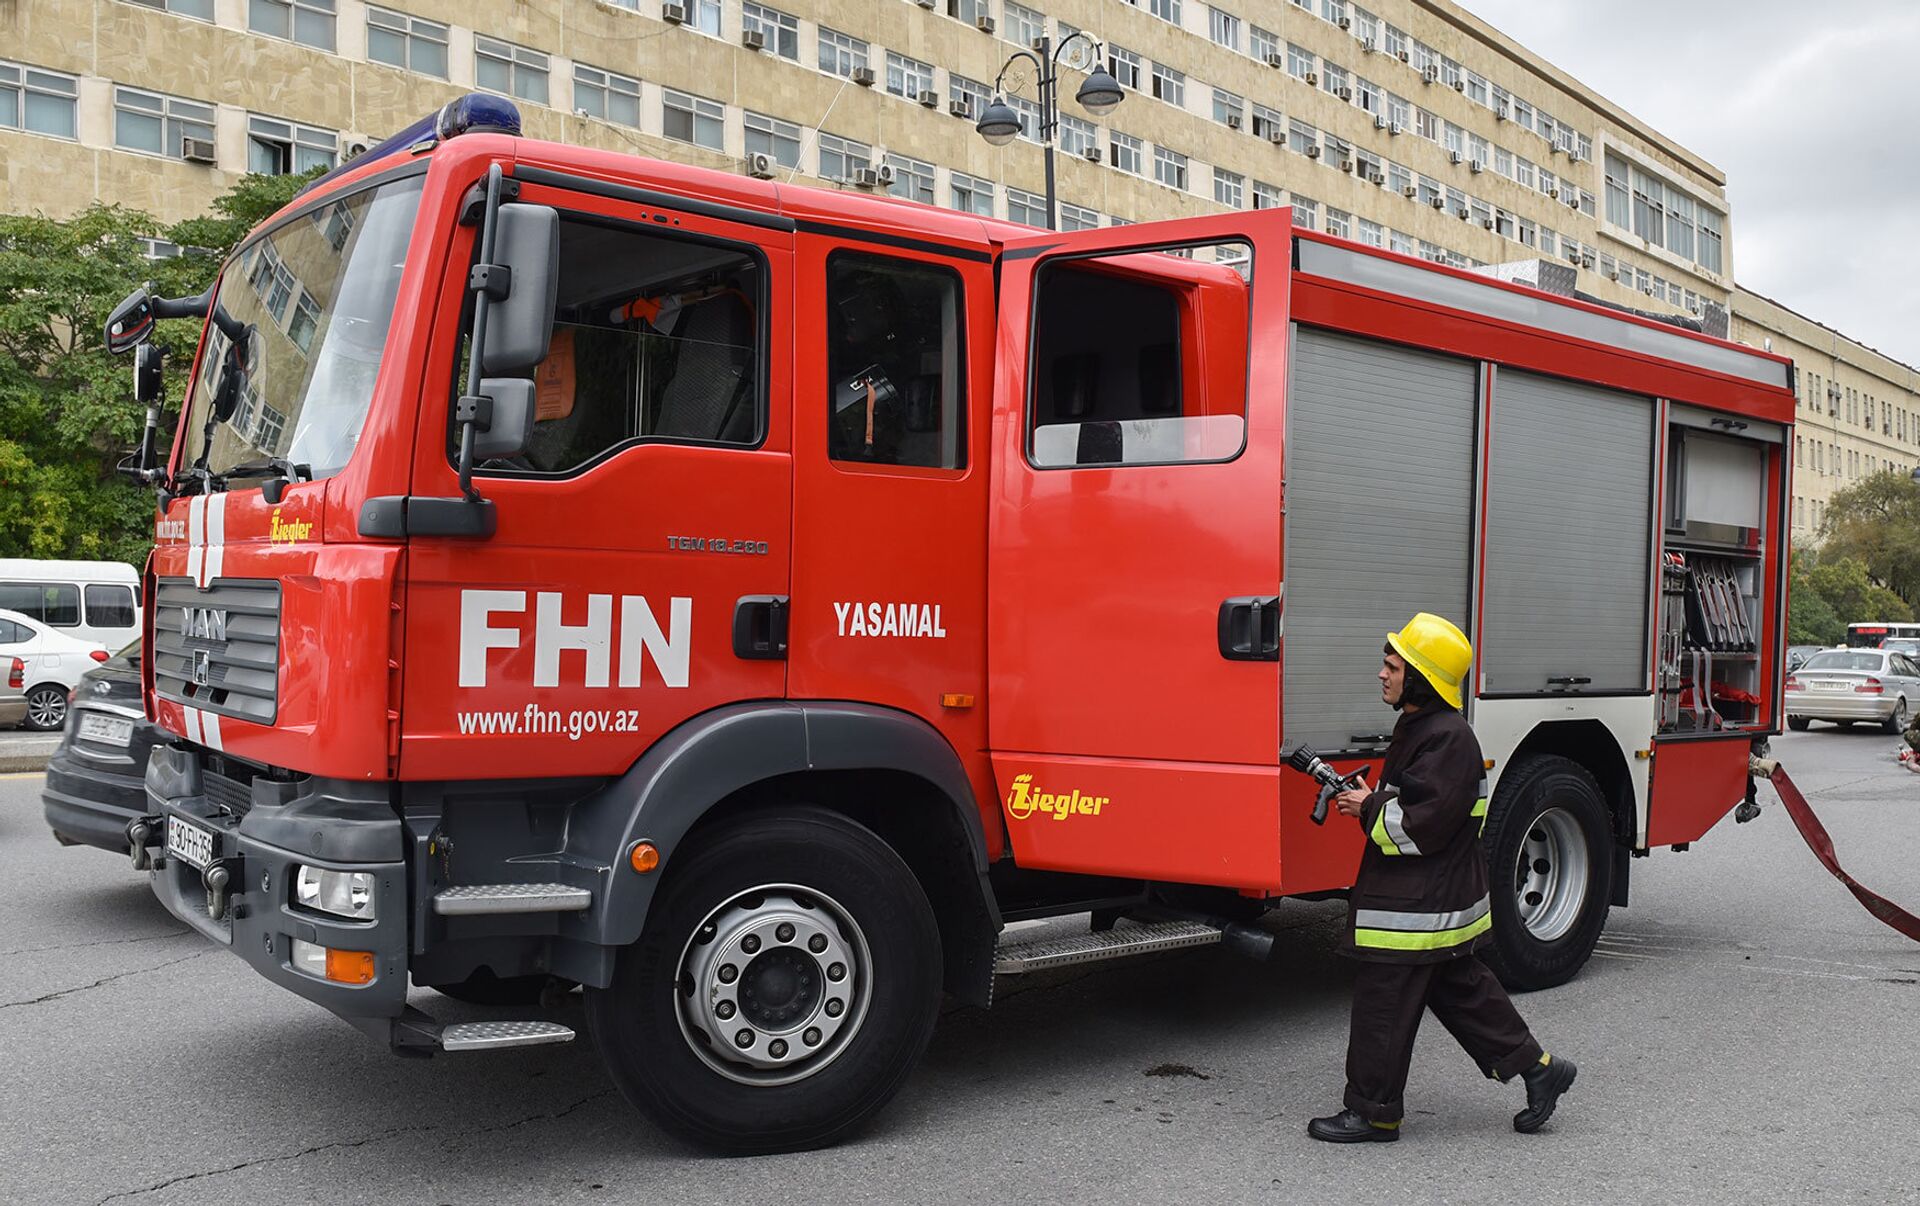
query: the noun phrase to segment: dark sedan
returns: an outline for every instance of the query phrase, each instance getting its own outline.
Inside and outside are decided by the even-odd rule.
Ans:
[[[62,741],[48,764],[43,795],[44,814],[55,838],[64,845],[84,844],[123,854],[128,850],[124,831],[129,822],[146,811],[144,780],[149,752],[165,735],[144,719],[141,691],[141,645],[136,641],[84,676],[72,696]]]

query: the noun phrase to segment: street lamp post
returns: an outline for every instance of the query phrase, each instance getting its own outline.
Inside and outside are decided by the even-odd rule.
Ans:
[[[1048,229],[1058,229],[1055,177],[1055,138],[1059,122],[1058,97],[1060,55],[1077,40],[1084,40],[1094,53],[1094,66],[1075,96],[1080,105],[1097,118],[1114,109],[1124,98],[1123,88],[1099,61],[1100,44],[1084,32],[1075,31],[1054,48],[1049,37],[1039,37],[1033,50],[1018,50],[1002,65],[994,84],[994,98],[976,123],[976,129],[991,145],[1005,146],[1023,131],[1019,115],[1005,102],[1003,84],[1008,70],[1022,58],[1031,63],[1038,74],[1041,140],[1044,146],[1047,219]]]

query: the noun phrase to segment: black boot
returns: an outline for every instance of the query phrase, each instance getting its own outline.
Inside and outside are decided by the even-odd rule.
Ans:
[[[1339,1143],[1378,1142],[1393,1142],[1399,1138],[1399,1123],[1376,1125],[1349,1108],[1336,1115],[1311,1119],[1308,1128],[1309,1135],[1316,1140]]]
[[[1555,1057],[1544,1063],[1537,1063],[1521,1074],[1526,1088],[1528,1103],[1526,1108],[1515,1114],[1513,1122],[1514,1128],[1519,1133],[1534,1133],[1551,1117],[1559,1098],[1573,1083],[1577,1074],[1577,1067],[1573,1061]]]

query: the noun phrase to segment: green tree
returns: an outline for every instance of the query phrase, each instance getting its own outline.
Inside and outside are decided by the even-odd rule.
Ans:
[[[1830,557],[1858,560],[1871,578],[1892,588],[1910,607],[1920,602],[1920,482],[1896,471],[1883,471],[1869,476],[1837,492],[1828,506],[1822,530]]]
[[[1815,560],[1808,552],[1796,550],[1791,555],[1789,591],[1788,644],[1836,645],[1844,641],[1846,624],[1810,579]]]
[[[153,217],[121,207],[96,204],[69,220],[0,214],[0,556],[104,558],[142,563],[151,540],[152,495],[113,470],[137,446],[145,415],[131,399],[131,359],[110,356],[103,347],[104,318],[121,299],[148,280],[162,296],[197,294],[211,282],[225,257],[248,230],[285,204],[309,177],[247,177],[213,204],[213,213],[164,228]],[[153,339],[168,353],[168,397],[177,407],[199,333],[197,323],[164,322]],[[160,237],[204,252],[159,260],[146,258],[143,237]]]
[[[1828,557],[1807,572],[1806,582],[1837,616],[1841,624],[1866,621],[1910,621],[1913,616],[1912,610],[1900,596],[1872,581],[1864,564],[1857,559]]]

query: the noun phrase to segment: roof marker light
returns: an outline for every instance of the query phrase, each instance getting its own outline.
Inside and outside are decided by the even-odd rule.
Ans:
[[[518,137],[522,132],[521,114],[510,100],[492,94],[471,93],[449,103],[351,160],[339,165],[302,188],[296,197],[347,171],[395,154],[418,149],[468,133],[501,133]]]

